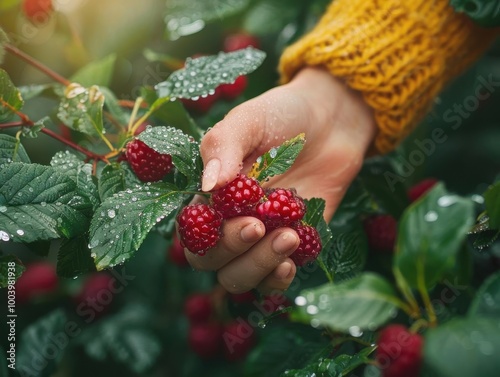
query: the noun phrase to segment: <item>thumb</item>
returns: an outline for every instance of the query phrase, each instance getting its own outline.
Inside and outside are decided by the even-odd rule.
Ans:
[[[247,108],[246,104],[242,104],[230,112],[223,120],[218,123],[205,134],[201,142],[200,149],[201,156],[204,164],[204,170],[202,178],[202,190],[206,192],[224,185],[234,179],[240,172],[247,157],[255,153],[261,141],[262,130],[265,126],[262,123],[262,116],[254,112]]]

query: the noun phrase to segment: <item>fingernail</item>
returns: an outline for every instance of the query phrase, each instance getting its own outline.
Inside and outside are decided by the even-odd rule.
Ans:
[[[261,238],[264,234],[264,232],[260,224],[256,223],[252,223],[247,225],[242,229],[240,233],[240,237],[243,242],[255,242]]]
[[[202,191],[209,191],[214,188],[217,182],[219,175],[221,167],[221,163],[219,159],[211,159],[206,165],[203,172],[202,183]]]
[[[297,245],[297,238],[294,233],[288,232],[284,232],[279,235],[273,240],[272,245],[273,250],[278,253],[285,253],[289,251]]]
[[[292,270],[292,264],[288,262],[284,262],[278,266],[275,270],[274,273],[274,277],[279,280],[284,280],[289,277],[290,274]]]

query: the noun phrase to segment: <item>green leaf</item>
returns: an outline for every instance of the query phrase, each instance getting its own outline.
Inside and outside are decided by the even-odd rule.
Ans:
[[[280,32],[288,23],[294,20],[300,10],[299,7],[291,5],[289,0],[261,1],[251,8],[245,15],[245,19],[243,25],[244,30],[253,35],[263,36]]]
[[[0,234],[3,241],[11,240],[15,242],[29,242],[54,239],[64,237],[68,238],[82,233],[87,229],[88,220],[81,212],[89,209],[90,205],[86,199],[78,194],[76,184],[69,178],[60,173],[56,168],[34,164],[27,164],[14,162],[4,165],[0,171]]]
[[[302,291],[295,301],[298,307],[291,315],[293,320],[317,326],[325,326],[337,331],[348,333],[358,333],[363,330],[369,329],[373,330],[384,323],[394,315],[397,309],[401,304],[392,286],[383,278],[373,273],[365,273],[357,277],[337,284],[329,283],[314,289]]]
[[[31,84],[33,85],[22,86],[18,87],[19,92],[20,91],[22,98],[26,101],[33,98],[37,97],[43,93],[50,90],[54,88],[54,84]]]
[[[185,67],[172,73],[166,81],[160,83],[155,87],[160,98],[168,97],[172,100],[179,98],[196,99],[214,94],[216,88],[221,84],[233,83],[237,77],[248,74],[254,71],[261,65],[265,58],[265,53],[249,46],[248,48],[228,53],[221,52],[217,55],[200,57],[195,59],[189,58],[186,59]]]
[[[151,229],[159,222],[181,206],[182,202],[188,197],[185,193],[177,191],[177,188],[165,183],[157,183],[138,187],[121,192],[106,199],[96,211],[91,223],[90,232],[90,246],[92,250],[92,256],[98,270],[108,268],[124,262],[133,256]]]
[[[488,189],[484,194],[485,203],[486,211],[489,216],[489,226],[494,229],[500,229],[500,182],[497,182]]]
[[[3,164],[13,162],[20,162],[29,163],[31,162],[24,147],[20,142],[20,140],[10,135],[0,134],[0,166]]]
[[[500,229],[491,229],[489,225],[489,216],[484,213],[478,217],[477,222],[468,233],[470,238],[472,242],[472,246],[478,251],[482,251],[492,245],[500,235]]]
[[[98,185],[98,189],[101,202],[111,197],[118,192],[123,191],[126,187],[126,172],[121,164],[109,164],[103,169],[99,178]]]
[[[58,276],[66,278],[73,278],[86,273],[91,272],[96,270],[93,260],[91,256],[91,252],[88,246],[89,243],[87,235],[81,235],[73,238],[62,240],[58,253],[57,262],[57,272]]]
[[[448,270],[454,266],[454,261],[467,235],[467,232],[474,221],[474,206],[472,201],[448,193],[442,184],[438,184],[423,198],[416,202],[407,209],[400,220],[399,225],[396,252],[393,266],[400,271],[410,286],[414,288],[423,287],[430,288],[438,282]]]
[[[94,209],[100,204],[99,196],[96,184],[94,182],[92,172],[92,165],[84,162],[77,156],[68,151],[61,152],[57,152],[51,160],[50,165],[74,181],[80,194],[88,199]]]
[[[71,82],[77,83],[85,87],[90,87],[94,85],[109,87],[112,79],[116,58],[116,54],[111,54],[99,60],[93,61],[76,72],[70,79]]]
[[[15,87],[6,71],[0,68],[0,122],[3,122],[10,118],[14,113],[16,111],[21,109],[24,103],[24,102],[18,89]]]
[[[425,335],[423,365],[423,371],[422,376],[431,377],[444,377],[497,376],[500,365],[500,361],[497,356],[500,349],[500,323],[497,318],[485,318],[475,317],[466,319],[458,318],[454,319],[434,329],[430,329]]]
[[[23,375],[37,377],[43,377],[52,375],[55,372],[56,368],[64,353],[65,348],[70,340],[66,332],[68,325],[67,319],[65,314],[60,308],[38,319],[27,327],[20,335],[20,339],[18,348],[16,369]],[[70,322],[74,324],[76,328],[76,323]]]
[[[9,285],[13,285],[16,280],[21,276],[25,269],[24,265],[22,263],[16,256],[12,255],[6,255],[4,256],[0,256],[0,288],[5,288]]]
[[[273,148],[257,159],[257,162],[255,163],[249,176],[256,178],[258,181],[262,182],[271,177],[285,173],[293,164],[301,151],[305,143],[305,134],[299,134],[299,135],[285,142],[277,148]]]
[[[0,358],[0,374],[3,376],[8,376],[9,374],[9,370],[7,364],[7,359],[10,358],[11,355],[5,350],[4,350],[2,346],[0,346],[0,351],[2,355],[7,355],[6,359],[5,357]],[[13,352],[12,355],[14,355]],[[1,33],[1,28],[0,31]],[[1,48],[1,44],[0,46]],[[1,58],[1,54],[0,56]],[[1,59],[0,61],[1,63]]]
[[[122,125],[127,125],[129,118],[129,114],[125,111],[123,107],[120,106],[119,101],[113,92],[108,88],[104,86],[100,86],[99,88],[105,98],[104,105],[105,107],[118,123]]]
[[[72,83],[66,89],[59,105],[57,116],[65,125],[74,130],[93,136],[101,136],[103,133],[103,109],[105,98],[103,94],[97,86],[93,86],[88,89],[76,83]]]
[[[171,127],[152,127],[148,128],[139,135],[137,138],[159,153],[164,154],[170,154],[174,165],[180,172],[188,178],[190,189],[197,190],[200,184],[202,172],[202,163],[199,151],[199,144],[191,139],[190,137],[178,129]]]
[[[312,198],[304,200],[307,209],[303,219],[305,223],[316,228],[320,236],[322,245],[322,250],[328,250],[332,237],[331,231],[323,217],[324,213],[325,205],[325,200],[321,198]]]
[[[3,0],[0,4],[0,11],[5,11],[10,9],[16,6],[20,3],[21,0]],[[0,48],[3,41],[1,37],[0,39]],[[3,32],[2,28],[1,30],[0,28],[0,37]],[[0,61],[1,63],[1,59]]]
[[[485,317],[500,318],[500,271],[498,271],[487,279],[486,279],[477,292],[471,305],[468,312],[468,317]]]
[[[238,13],[246,8],[251,0],[168,0],[165,19],[166,31],[171,40],[179,39],[180,37],[190,35],[200,31],[204,28],[206,23],[213,21],[218,21],[224,18]]]
[[[353,232],[349,233],[341,233],[334,236],[328,249],[324,250],[320,255],[322,263],[326,268],[326,272],[330,275],[332,280],[338,283],[344,280],[350,279],[361,273],[365,265],[368,251],[368,247],[365,233],[359,232]]]

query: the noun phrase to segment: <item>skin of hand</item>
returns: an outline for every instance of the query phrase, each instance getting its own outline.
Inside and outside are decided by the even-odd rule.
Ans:
[[[360,96],[322,68],[303,68],[290,83],[275,88],[232,109],[225,118],[207,132],[201,142],[201,155],[205,166],[202,181],[202,190],[207,192],[220,187],[232,180],[240,173],[247,173],[258,156],[301,133],[305,133],[306,142],[294,165],[284,174],[272,178],[262,186],[269,187],[295,188],[298,194],[304,198],[320,197],[326,200],[325,220],[330,220],[351,182],[359,171],[366,153],[376,133],[376,127],[371,110]],[[266,234],[264,224],[254,217],[238,217],[223,221],[223,236],[216,247],[202,257],[186,251],[186,257],[194,269],[217,271],[218,281],[230,293],[241,293],[257,287],[264,294],[277,290],[284,290],[291,284],[296,272],[296,266],[288,256],[299,246],[298,235],[291,228],[280,228]]]

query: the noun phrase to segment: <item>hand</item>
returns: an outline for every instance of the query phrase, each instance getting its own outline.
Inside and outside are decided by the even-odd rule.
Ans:
[[[274,177],[263,186],[293,188],[304,198],[320,197],[326,200],[325,220],[329,221],[348,187],[360,169],[364,156],[374,137],[376,129],[371,111],[359,95],[322,69],[316,68],[304,68],[290,83],[273,89],[236,107],[207,133],[201,141],[201,155],[205,165],[202,186],[202,191],[209,191],[222,186],[236,177],[238,173],[247,173],[257,157],[300,133],[305,133],[306,143],[294,164],[285,174]],[[197,270],[217,270],[219,283],[232,293],[241,293],[256,287],[264,292],[286,289],[295,277],[296,267],[288,256],[297,248],[299,241],[296,232],[289,228],[279,228],[266,235],[264,224],[253,217],[238,217],[223,222],[223,236],[216,247],[202,257],[186,252],[189,262]]]

